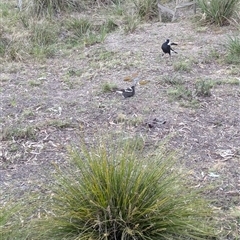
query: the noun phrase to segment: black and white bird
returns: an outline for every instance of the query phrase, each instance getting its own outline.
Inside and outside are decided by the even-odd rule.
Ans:
[[[178,45],[177,43],[173,43],[169,41],[171,40],[167,39],[162,45],[161,47],[163,52],[162,57],[163,55],[168,53],[171,58],[171,51],[175,52],[176,54],[178,53],[174,50],[173,50],[171,46],[174,45]]]
[[[115,92],[119,93],[125,98],[131,97],[135,95],[135,85],[132,86],[125,89],[121,89]]]
[[[117,91],[116,92],[121,94],[124,98],[128,98],[134,96],[135,94],[135,88],[139,81],[139,80],[140,79],[136,78],[134,80],[134,85],[132,85],[132,86],[125,89],[121,89]]]

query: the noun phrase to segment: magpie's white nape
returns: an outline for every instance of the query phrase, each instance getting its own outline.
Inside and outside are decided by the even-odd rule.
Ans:
[[[178,53],[174,50],[173,50],[171,46],[174,45],[179,45],[176,43],[170,42],[169,38],[168,40],[167,38],[166,40],[162,45],[161,47],[163,52],[162,56],[165,54],[169,54],[170,58],[171,56],[171,51],[175,52],[176,54]]]

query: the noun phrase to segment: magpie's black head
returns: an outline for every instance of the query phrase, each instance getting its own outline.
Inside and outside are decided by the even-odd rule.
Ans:
[[[166,43],[169,43],[171,41],[168,39],[166,39]]]

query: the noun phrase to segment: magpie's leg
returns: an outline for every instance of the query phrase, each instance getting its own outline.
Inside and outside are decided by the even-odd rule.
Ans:
[[[169,60],[172,61],[171,51],[169,54]]]

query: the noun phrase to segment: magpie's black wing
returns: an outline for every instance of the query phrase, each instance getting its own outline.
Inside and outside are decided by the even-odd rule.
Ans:
[[[167,42],[166,42],[162,44],[162,48],[161,46],[163,52],[165,53],[169,53],[170,55],[170,47]]]

